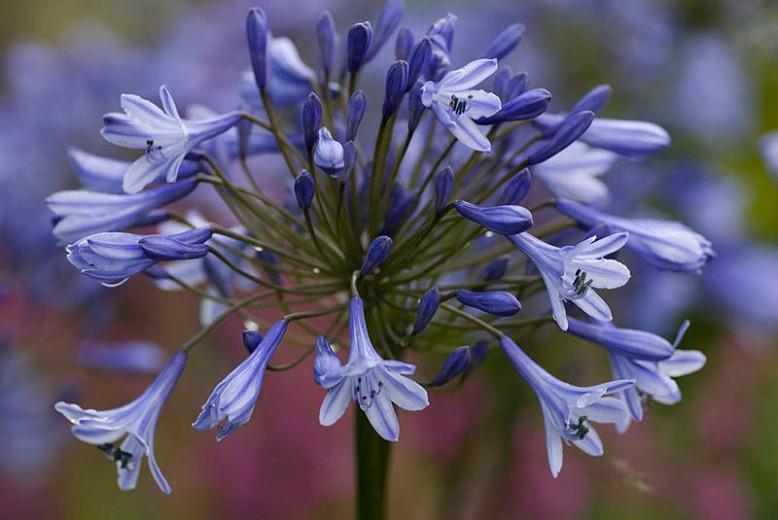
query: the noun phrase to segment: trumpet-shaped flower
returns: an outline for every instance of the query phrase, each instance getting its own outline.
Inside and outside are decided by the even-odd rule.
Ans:
[[[615,424],[619,428],[625,428],[629,421],[629,412],[623,402],[617,398],[607,396],[632,388],[635,381],[623,379],[588,387],[580,387],[566,383],[552,376],[525,354],[513,340],[505,336],[501,340],[501,346],[504,353],[536,394],[540,403],[544,419],[548,461],[552,475],[556,478],[561,470],[563,461],[563,442],[574,445],[591,456],[601,456],[604,452],[600,438],[590,422]]]
[[[421,99],[424,106],[431,109],[440,123],[452,133],[462,144],[476,151],[490,151],[491,143],[474,120],[490,116],[500,111],[502,105],[499,97],[493,93],[474,89],[498,70],[497,59],[480,59],[469,63],[462,68],[448,72],[439,82],[429,81],[423,85]]]
[[[630,277],[630,272],[626,266],[615,260],[603,258],[620,249],[627,243],[628,233],[619,233],[610,235],[598,240],[596,236],[589,237],[576,245],[559,248],[542,241],[527,232],[506,237],[534,263],[543,279],[550,301],[554,319],[562,330],[567,330],[568,324],[565,307],[565,301],[571,301],[589,316],[602,321],[612,321],[612,314],[607,304],[593,289],[613,289],[625,285]]]
[[[181,119],[172,96],[166,87],[162,86],[159,91],[163,109],[136,95],[126,94],[121,95],[121,104],[125,114],[111,113],[104,116],[103,137],[111,143],[124,147],[144,150],[144,155],[131,164],[123,177],[123,188],[125,192],[136,193],[158,178],[163,177],[169,182],[174,182],[178,177],[180,168],[187,154],[202,143],[228,130],[241,120],[241,115],[235,111],[211,119],[194,121]]]
[[[98,280],[104,285],[111,287],[119,286],[132,276],[153,267],[160,261],[185,260],[203,257],[209,252],[205,242],[212,236],[212,229],[208,226],[170,235],[142,235],[120,232],[106,232],[88,236],[67,247],[67,260],[84,274]]]
[[[203,406],[201,412],[193,424],[194,428],[203,431],[220,426],[217,432],[217,441],[221,442],[236,429],[249,421],[251,417],[260,393],[265,370],[273,354],[287,331],[287,322],[282,320],[275,323],[268,331],[266,335],[249,356],[222,380],[215,388]]]
[[[399,437],[399,425],[393,403],[406,410],[416,411],[428,407],[428,396],[423,387],[408,377],[415,372],[415,366],[407,363],[382,359],[373,346],[368,334],[362,301],[358,296],[351,299],[349,310],[350,346],[349,358],[346,366],[342,365],[324,338],[318,340],[314,374],[315,381],[327,391],[319,416],[320,423],[325,426],[332,425],[343,416],[351,400],[356,401],[377,433],[387,441],[397,441]]]
[[[622,231],[630,233],[627,247],[635,251],[655,268],[683,272],[700,272],[702,268],[714,254],[710,241],[679,222],[654,219],[630,219],[608,214],[590,207],[565,199],[559,199],[557,203],[557,209],[587,228],[603,225],[614,231]]]
[[[96,446],[111,460],[116,463],[119,489],[126,490],[135,489],[144,455],[148,458],[150,471],[157,484],[164,493],[169,494],[171,490],[156,461],[154,450],[154,436],[156,425],[161,409],[184,369],[187,358],[185,351],[179,351],[172,358],[149,387],[136,399],[121,407],[102,411],[83,409],[78,405],[59,401],[54,408],[72,423],[71,431],[77,439]],[[121,438],[125,438],[117,448],[116,444]]]

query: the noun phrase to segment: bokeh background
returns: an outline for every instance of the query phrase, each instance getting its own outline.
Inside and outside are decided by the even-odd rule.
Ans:
[[[648,119],[664,125],[674,137],[670,150],[645,163],[620,163],[606,177],[612,189],[611,207],[623,214],[661,213],[681,219],[711,239],[719,255],[699,278],[655,272],[634,262],[630,288],[615,294],[619,323],[672,337],[685,316],[693,322],[683,347],[703,349],[709,362],[702,372],[680,379],[685,400],[674,408],[657,405],[624,436],[605,431],[606,456],[596,460],[568,448],[561,477],[553,481],[547,469],[540,411],[528,387],[495,355],[458,388],[433,393],[428,411],[401,416],[403,436],[393,458],[389,496],[393,518],[778,518],[778,343],[778,174],[762,156],[762,136],[778,127],[778,3],[766,0],[551,0],[448,2],[406,0],[405,24],[417,34],[449,11],[459,15],[455,40],[456,64],[476,54],[496,32],[515,20],[528,25],[523,43],[508,61],[515,71],[529,71],[532,86],[548,88],[554,95],[553,108],[562,109],[597,83],[610,83],[615,90],[604,116]],[[198,1],[106,0],[0,1],[0,471],[0,518],[350,518],[353,499],[352,439],[349,419],[325,430],[316,421],[321,394],[311,381],[310,362],[282,374],[269,373],[253,420],[222,445],[189,426],[214,383],[244,356],[237,322],[222,328],[195,352],[181,382],[164,409],[157,431],[157,456],[175,492],[169,497],[160,493],[144,469],[137,490],[126,494],[116,489],[114,469],[92,448],[73,440],[51,404],[62,398],[100,409],[126,402],[145,388],[151,375],[112,370],[89,355],[107,342],[149,340],[169,354],[198,327],[198,302],[188,295],[158,292],[148,279],[134,279],[119,290],[106,290],[76,275],[50,236],[50,217],[42,200],[53,191],[76,186],[65,150],[74,145],[95,153],[113,153],[98,135],[101,114],[118,108],[118,94],[132,91],[153,99],[159,84],[167,83],[181,104],[198,102],[223,111],[237,102],[237,79],[249,62],[243,34],[246,9],[257,4],[266,9],[275,35],[293,35],[305,60],[315,61],[313,25],[322,9],[331,9],[341,31],[353,22],[374,18],[379,4],[338,0]],[[568,380],[589,381],[608,376],[606,357],[595,348],[552,331],[527,338],[522,344],[550,370]],[[366,79],[379,86],[391,51],[384,51]],[[153,374],[161,353],[150,346],[146,366]],[[431,376],[443,358],[423,362],[420,373]],[[262,164],[270,180],[278,164]]]

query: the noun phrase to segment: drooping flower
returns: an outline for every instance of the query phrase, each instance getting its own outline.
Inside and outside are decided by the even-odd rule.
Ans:
[[[607,172],[613,165],[618,157],[615,153],[605,150],[591,147],[580,142],[576,142],[542,163],[532,167],[533,174],[544,183],[554,195],[578,201],[583,203],[596,205],[604,203],[608,198],[608,189],[606,185],[599,177]]]
[[[167,217],[167,213],[160,208],[184,197],[194,189],[197,184],[192,180],[187,180],[132,194],[123,194],[105,193],[82,190],[70,190],[54,193],[46,199],[47,206],[58,217],[52,233],[63,243],[72,243],[86,236],[101,232],[120,231],[137,226],[149,225]]]
[[[627,247],[635,251],[653,266],[662,269],[683,272],[700,272],[702,268],[714,255],[711,243],[704,237],[679,222],[654,219],[630,219],[608,214],[590,207],[565,199],[558,199],[556,206],[558,210],[588,228],[604,225],[614,231],[623,231],[629,233]]]
[[[613,289],[625,285],[630,277],[630,270],[618,261],[603,258],[620,249],[627,243],[628,233],[616,233],[598,240],[596,236],[590,237],[573,246],[565,246],[561,248],[548,244],[528,233],[524,233],[506,237],[532,261],[539,271],[548,292],[554,319],[562,330],[567,330],[568,324],[564,302],[570,301],[591,317],[603,321],[612,321],[612,314],[607,304],[593,289]]]
[[[622,355],[640,359],[656,361],[666,359],[672,355],[676,345],[680,340],[680,336],[673,345],[662,337],[647,331],[617,327],[611,323],[603,322],[588,323],[574,318],[568,318],[568,332],[592,342],[600,344],[609,350]]]
[[[349,308],[350,348],[347,365],[342,365],[326,340],[317,341],[315,369],[315,381],[328,391],[320,409],[319,421],[323,426],[333,425],[345,412],[351,399],[356,401],[377,433],[387,441],[397,441],[399,437],[399,425],[393,403],[406,410],[416,411],[428,407],[428,396],[423,387],[408,377],[415,372],[415,366],[404,362],[382,359],[375,350],[368,334],[361,297],[352,297]]]
[[[150,472],[157,484],[164,493],[169,494],[172,490],[162,473],[156,461],[154,450],[154,435],[157,421],[162,407],[182,373],[187,359],[186,351],[178,351],[163,369],[151,385],[136,399],[121,407],[103,411],[83,409],[79,405],[59,401],[54,408],[72,423],[71,431],[77,439],[96,446],[111,460],[116,463],[119,489],[126,490],[135,489],[144,455],[148,458]],[[116,443],[123,438],[123,442],[117,448]]]
[[[166,87],[162,86],[159,93],[164,111],[146,99],[130,94],[122,94],[121,103],[125,113],[110,113],[104,116],[104,127],[101,133],[106,140],[119,146],[144,150],[144,155],[131,164],[123,179],[124,192],[135,193],[158,178],[163,177],[169,182],[174,182],[178,178],[179,170],[187,154],[204,142],[230,129],[241,120],[241,115],[234,111],[212,119],[196,121],[181,119],[172,96]]]
[[[580,387],[563,382],[547,372],[522,351],[514,341],[504,335],[500,342],[504,353],[536,394],[540,403],[544,419],[548,462],[552,475],[556,478],[561,470],[563,462],[563,442],[574,445],[589,455],[600,456],[604,453],[600,437],[592,426],[592,422],[615,424],[619,428],[625,428],[629,421],[629,412],[623,402],[617,398],[608,396],[631,388],[634,384],[633,380],[621,379],[589,387]]]
[[[219,426],[217,433],[217,441],[221,442],[236,429],[249,421],[251,417],[260,393],[265,370],[273,354],[285,335],[288,323],[284,320],[280,320],[274,324],[249,356],[231,372],[215,387],[192,426],[201,431],[209,430]]]
[[[422,86],[422,102],[425,107],[431,108],[439,122],[446,128],[463,144],[473,150],[486,152],[491,150],[491,143],[474,120],[497,113],[502,107],[500,98],[493,93],[474,89],[478,85],[495,73],[498,67],[496,59],[480,59],[469,63],[462,68],[449,72],[439,82],[429,81]]]
[[[105,285],[111,287],[120,285],[132,276],[153,267],[160,261],[185,260],[203,257],[208,253],[208,248],[204,243],[212,236],[212,229],[208,226],[170,235],[142,235],[120,232],[106,232],[88,236],[67,247],[67,260],[84,274],[98,280]]]

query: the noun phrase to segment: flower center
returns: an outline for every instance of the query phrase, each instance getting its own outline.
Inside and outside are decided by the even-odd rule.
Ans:
[[[575,273],[575,278],[573,282],[573,287],[576,295],[580,297],[585,295],[588,290],[593,283],[593,279],[587,279],[587,273],[581,269],[577,269]]]
[[[383,386],[383,382],[376,377],[371,373],[367,373],[362,376],[357,376],[355,384],[353,388],[353,398],[358,402],[360,407],[364,410],[369,409],[372,405],[375,398],[381,393]]]
[[[567,424],[568,432],[575,436],[580,440],[584,439],[588,433],[589,429],[585,422],[588,418],[586,416],[582,416],[578,418],[578,422],[576,423],[571,422]]]
[[[147,158],[151,161],[156,160],[154,156],[155,154],[157,159],[164,160],[164,155],[162,152],[162,145],[155,145],[153,139],[148,139],[146,142],[146,146],[145,153]]]
[[[103,452],[108,459],[120,463],[122,469],[126,469],[133,456],[130,452],[125,451],[120,448],[116,447],[111,443],[105,443],[96,447]]]
[[[467,109],[468,101],[459,98],[454,94],[452,93],[449,105],[450,110],[457,115],[462,115]],[[471,99],[473,98],[472,94],[467,96],[467,99]]]

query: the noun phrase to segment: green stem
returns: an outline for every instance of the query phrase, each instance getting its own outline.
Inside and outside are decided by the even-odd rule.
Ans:
[[[355,415],[355,453],[357,470],[356,505],[357,513],[356,518],[360,520],[383,520],[386,516],[386,487],[390,450],[390,443],[379,437],[370,424],[365,414],[357,409]]]

